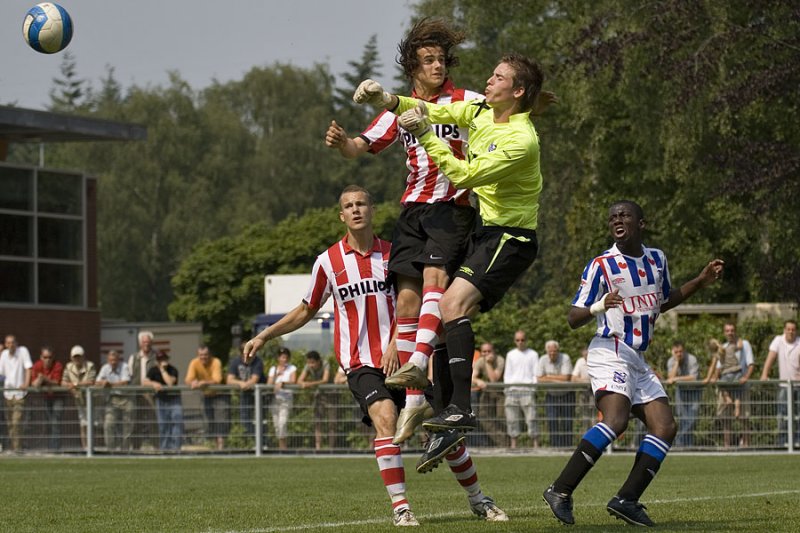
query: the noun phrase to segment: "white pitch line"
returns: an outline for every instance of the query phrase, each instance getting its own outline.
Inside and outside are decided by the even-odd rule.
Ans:
[[[242,530],[228,530],[218,533],[274,533],[286,531],[295,531],[357,526],[375,524],[387,524],[391,517],[384,517],[354,521],[336,522],[325,522],[293,526],[280,526],[265,528]],[[800,494],[800,489],[734,495],[676,498],[671,499],[651,500],[647,503],[660,504],[665,504],[732,499],[737,499],[794,494]],[[464,511],[417,515],[422,519],[436,519],[462,515],[466,515]],[[576,507],[585,507],[605,505],[605,502],[592,502],[576,505]],[[506,509],[511,512],[522,512],[530,510],[531,507]]]

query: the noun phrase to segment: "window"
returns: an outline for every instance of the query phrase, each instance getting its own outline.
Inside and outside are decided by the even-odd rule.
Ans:
[[[0,303],[61,305],[81,307],[85,305],[85,178],[81,175],[39,169],[21,168],[0,164],[0,277]]]

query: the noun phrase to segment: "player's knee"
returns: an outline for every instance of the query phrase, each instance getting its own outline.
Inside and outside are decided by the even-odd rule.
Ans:
[[[457,298],[452,296],[445,292],[439,303],[439,307],[443,322],[450,321],[465,315],[465,310],[462,309],[460,303]]]
[[[626,431],[628,425],[629,419],[627,412],[625,415],[619,414],[608,414],[604,413],[603,422],[605,424],[612,429],[616,435],[620,435]]]

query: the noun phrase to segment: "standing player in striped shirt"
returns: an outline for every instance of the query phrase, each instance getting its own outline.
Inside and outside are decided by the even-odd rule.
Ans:
[[[333,121],[326,135],[326,145],[339,150],[344,157],[353,158],[367,152],[378,154],[399,140],[407,153],[408,176],[406,189],[401,199],[403,209],[394,230],[389,269],[396,276],[398,292],[397,311],[397,350],[401,365],[409,364],[424,371],[417,373],[416,380],[402,380],[402,373],[392,376],[388,383],[401,378],[394,386],[408,386],[406,408],[401,412],[394,442],[399,443],[411,437],[421,421],[432,414],[421,390],[428,383],[424,372],[441,331],[441,317],[438,306],[441,297],[463,256],[468,237],[474,228],[476,215],[468,200],[469,190],[455,188],[413,135],[399,127],[395,113],[383,110],[359,137],[348,138],[344,130]],[[450,28],[440,20],[424,19],[413,26],[399,46],[399,63],[412,85],[412,97],[439,104],[482,98],[480,94],[455,86],[448,76],[450,70],[459,63],[452,49],[464,40],[464,35]],[[456,158],[464,159],[468,144],[468,129],[452,124],[437,125],[436,133]]]
[[[382,479],[391,499],[395,526],[414,526],[419,525],[410,508],[406,495],[405,475],[400,447],[391,441],[396,430],[397,410],[404,405],[404,390],[388,390],[384,383],[386,374],[396,363],[396,355],[391,352],[391,341],[395,327],[395,294],[392,284],[387,281],[390,244],[374,236],[372,221],[374,209],[371,197],[365,189],[352,185],[345,188],[340,197],[340,218],[347,227],[346,236],[317,257],[312,272],[312,279],[308,292],[300,304],[277,322],[246,343],[243,352],[245,364],[269,340],[297,330],[311,320],[331,295],[336,303],[334,315],[334,351],[338,362],[347,375],[348,386],[364,414],[364,423],[375,426],[374,448]],[[447,461],[458,481],[467,493],[471,509],[476,514],[489,521],[507,520],[505,513],[496,507],[491,499],[482,493],[472,461],[464,446],[460,445],[447,455]]]
[[[641,240],[645,224],[643,212],[638,204],[625,200],[613,204],[609,209],[608,228],[615,242],[614,246],[589,262],[584,270],[579,288],[567,317],[570,326],[574,329],[590,322],[596,317],[597,327],[595,336],[590,343],[587,364],[596,403],[603,420],[587,431],[559,477],[542,495],[558,521],[573,525],[572,493],[605,450],[627,427],[631,413],[645,423],[648,432],[642,441],[627,480],[606,506],[609,513],[633,525],[654,526],[639,499],[659,469],[678,430],[664,387],[643,357],[652,338],[654,325],[659,314],[673,308],[696,292],[717,280],[722,275],[723,263],[719,258],[711,261],[698,276],[677,289],[671,288],[666,256],[661,250],[645,247]]]

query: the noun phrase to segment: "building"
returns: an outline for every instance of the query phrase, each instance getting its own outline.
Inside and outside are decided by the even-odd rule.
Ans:
[[[138,125],[0,105],[0,253],[0,334],[14,333],[21,344],[28,346],[34,357],[42,344],[52,345],[59,359],[64,360],[73,344],[83,344],[89,359],[100,361],[101,319],[97,298],[97,244],[96,239],[97,179],[79,170],[66,170],[6,163],[9,143],[44,143],[90,141],[133,141],[146,139],[146,128]]]

